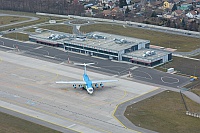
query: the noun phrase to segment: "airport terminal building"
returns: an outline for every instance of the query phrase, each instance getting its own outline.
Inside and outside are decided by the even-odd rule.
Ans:
[[[153,66],[161,64],[169,61],[172,60],[172,53],[161,50],[150,49],[150,41],[136,38],[122,36],[105,33],[99,32],[93,32],[82,35],[75,35],[66,33],[51,31],[45,31],[31,36],[29,36],[29,40],[35,42],[47,45],[65,48],[68,51],[72,51],[85,54],[92,56],[96,56],[109,59],[111,60],[126,61],[130,62],[147,66]]]

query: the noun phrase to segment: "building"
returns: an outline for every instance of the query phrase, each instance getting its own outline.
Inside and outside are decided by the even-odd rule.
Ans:
[[[155,66],[160,64],[165,63],[171,60],[172,60],[172,53],[167,52],[165,51],[153,49],[146,49],[142,48],[142,49],[132,52],[128,53],[123,55],[123,60],[125,61],[129,61],[129,60],[133,63],[139,64],[147,66]]]
[[[109,59],[111,60],[126,61],[148,66],[152,66],[159,65],[159,64],[167,62],[172,59],[172,54],[168,52],[150,49],[149,50],[150,42],[151,41],[135,38],[129,37],[110,34],[99,32],[93,32],[82,35],[75,35],[64,33],[52,31],[47,31],[40,34],[34,35],[30,35],[28,40],[43,44],[48,45],[60,47],[64,48],[68,51],[72,51],[92,56],[96,56]]]

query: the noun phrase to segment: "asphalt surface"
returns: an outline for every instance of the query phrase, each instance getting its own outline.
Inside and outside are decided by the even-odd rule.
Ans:
[[[89,67],[87,68],[91,70],[92,71],[98,71],[105,74],[118,76],[127,77],[130,71],[132,76],[130,79],[134,80],[134,79],[152,84],[156,84],[158,85],[176,88],[179,88],[184,85],[188,83],[189,83],[189,78],[173,74],[170,74],[141,66],[127,62],[110,61],[110,60],[100,58],[96,57],[93,57],[69,51],[65,51],[61,48],[53,47],[39,44],[19,42],[2,38],[0,38],[0,49],[7,51],[12,50],[19,51],[18,54],[29,56],[46,60],[57,63],[61,63],[63,62],[68,63],[68,62],[72,64],[75,63],[88,63],[92,62],[96,64]],[[76,67],[81,67],[79,66],[73,66]]]

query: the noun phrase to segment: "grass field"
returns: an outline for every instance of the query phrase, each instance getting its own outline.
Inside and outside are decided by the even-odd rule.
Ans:
[[[193,60],[184,58],[178,57],[173,56],[173,61],[167,63],[163,65],[156,68],[157,69],[161,70],[166,71],[166,69],[171,68],[175,68],[175,71],[178,71],[176,72],[181,74],[191,76],[189,75],[194,75],[198,77],[200,77],[200,61]]]
[[[72,34],[72,27],[70,26],[58,24],[53,24],[55,25],[49,25],[38,27],[41,28],[52,30],[53,30],[61,32],[70,33]]]
[[[29,18],[22,17],[10,16],[1,16],[0,19],[0,25],[4,25],[12,23],[14,23],[22,21],[29,20]]]
[[[178,35],[170,34],[159,32],[141,29],[140,28],[136,28],[128,27],[124,28],[123,26],[108,24],[95,24],[91,25],[83,26],[79,29],[83,32],[88,32],[97,31],[120,35],[133,37],[142,39],[146,39],[151,41],[151,45],[155,45],[164,47],[169,48],[173,48],[178,50],[176,51],[183,51],[181,52],[187,51],[191,51],[195,49],[200,48],[200,39],[183,36]]]
[[[3,37],[14,39],[16,40],[27,41],[29,40],[29,38],[28,34],[18,33],[11,33],[7,34],[4,34]]]
[[[173,56],[173,61],[167,63],[163,65],[156,67],[155,69],[166,72],[168,68],[174,68],[176,72],[176,74],[177,74],[189,77],[191,76],[195,76],[199,77],[198,80],[195,81],[183,87],[188,88],[192,88],[198,84],[199,84],[197,87],[200,88],[200,67],[199,68],[200,64],[200,61],[188,59],[186,58],[177,57]],[[193,90],[195,90],[195,94],[197,91],[200,96],[200,91],[199,93],[197,88]]]
[[[168,91],[166,91],[159,94],[132,105],[128,106],[124,114],[129,120],[137,126],[138,126],[162,133],[189,133],[187,132],[195,133],[199,133],[200,129],[200,119],[189,116],[186,115],[186,111],[183,103],[181,97],[180,93]],[[184,98],[189,109],[189,111],[194,112],[200,112],[200,105],[196,103],[185,97],[186,98]]]
[[[200,96],[200,81],[194,81],[197,82],[196,85],[195,85],[192,87],[191,88],[190,90],[192,90],[190,91]]]
[[[1,13],[4,13],[18,15],[23,15],[37,17],[40,19],[38,20],[24,23],[11,26],[2,27],[1,26],[0,31],[8,30],[9,29],[23,27],[32,25],[41,23],[46,22],[47,22],[52,19],[54,20],[63,19],[63,18],[56,17],[40,16],[33,13],[24,12],[10,11],[4,10],[0,10]]]
[[[37,28],[32,28],[24,30],[25,31],[31,32],[35,32],[35,29]]]
[[[200,96],[200,86],[197,87],[199,88],[195,88],[191,90],[191,91],[199,96]]]
[[[13,116],[0,112],[0,132],[3,133],[61,133],[58,131],[56,131],[52,129],[36,124],[19,118]]]

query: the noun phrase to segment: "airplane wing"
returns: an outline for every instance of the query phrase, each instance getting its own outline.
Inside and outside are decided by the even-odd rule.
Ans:
[[[64,81],[58,81],[55,83],[62,84],[86,84],[86,82],[84,81],[68,81],[70,82]]]
[[[119,80],[92,80],[92,83],[100,83],[113,82],[117,82]]]

